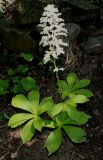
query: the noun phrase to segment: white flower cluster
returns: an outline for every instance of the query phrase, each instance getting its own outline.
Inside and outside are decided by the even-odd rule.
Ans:
[[[43,60],[45,65],[49,60],[50,62],[51,58],[57,59],[60,54],[64,54],[65,53],[63,48],[64,46],[68,46],[68,44],[64,42],[63,43],[62,36],[67,36],[67,29],[64,28],[64,21],[61,17],[60,19],[61,12],[60,14],[58,10],[53,4],[50,5],[46,5],[48,6],[44,8],[44,13],[43,13],[41,18],[40,19],[40,24],[37,26],[40,27],[42,29],[41,32],[42,36],[43,34],[41,41],[40,40],[40,45],[44,46],[43,47],[47,46],[48,48],[49,49],[45,51],[46,55],[45,53],[44,58]]]
[[[0,11],[3,12],[5,11],[5,7],[7,7],[15,2],[15,0],[0,0]]]

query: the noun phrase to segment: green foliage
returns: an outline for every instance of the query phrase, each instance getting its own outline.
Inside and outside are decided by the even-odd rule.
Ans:
[[[67,81],[61,80],[59,80],[57,84],[59,88],[58,90],[60,94],[61,94],[63,99],[64,99],[68,97],[70,98],[73,97],[73,100],[71,101],[77,101],[75,102],[80,101],[82,101],[80,102],[78,103],[82,103],[81,102],[87,100],[83,97],[84,96],[87,98],[89,98],[93,96],[93,93],[89,90],[86,88],[90,83],[90,80],[86,79],[80,80],[78,80],[77,75],[74,73],[69,73],[67,77]],[[77,96],[75,95],[79,95],[79,97]],[[81,94],[82,96],[80,96]]]
[[[15,74],[15,70],[14,70],[11,68],[7,70],[7,72],[9,76],[13,76]]]
[[[52,129],[51,133],[48,136],[45,143],[45,148],[47,148],[49,155],[53,154],[55,152],[60,148],[62,139],[62,131],[64,131],[70,140],[75,143],[81,143],[86,141],[86,134],[84,130],[82,129],[80,125],[83,125],[88,122],[88,121],[91,117],[91,116],[84,112],[78,110],[78,104],[82,104],[88,101],[91,96],[93,96],[92,92],[85,88],[90,84],[90,80],[86,79],[80,80],[78,80],[77,75],[74,73],[69,73],[67,77],[67,81],[59,80],[58,83],[59,89],[59,93],[62,95],[63,101],[60,103],[55,104],[52,99],[51,97],[46,97],[40,102],[39,103],[40,95],[38,90],[39,89],[35,87],[35,81],[31,77],[27,77],[19,81],[24,89],[28,91],[32,89],[32,91],[28,93],[28,98],[27,98],[22,94],[16,95],[12,100],[12,105],[17,108],[24,110],[26,112],[16,114],[11,117],[8,124],[9,127],[14,128],[26,123],[22,130],[21,131],[21,138],[23,142],[24,143],[30,140],[34,135],[37,129],[40,133],[42,130],[42,128],[48,128]],[[41,115],[43,114],[46,113],[46,120],[45,118],[43,119]]]
[[[33,55],[29,53],[21,53],[21,57],[25,59],[24,60],[28,61],[32,61],[33,59]]]
[[[61,144],[61,128],[57,128],[52,132],[51,132],[46,141],[45,146],[48,150],[49,151],[49,155],[50,155],[59,149],[59,148]]]
[[[42,129],[45,125],[44,121],[40,116],[40,115],[48,110],[53,104],[52,99],[51,97],[47,97],[40,102],[42,103],[39,103],[39,91],[35,91],[33,90],[28,94],[28,98],[27,99],[24,95],[20,94],[16,96],[12,99],[12,104],[14,107],[30,112],[28,113],[22,113],[16,114],[11,117],[9,121],[8,126],[14,128],[19,126],[25,122],[29,120],[30,120],[23,128],[21,132],[21,136],[23,143],[24,143],[30,140],[33,136],[35,132],[35,130],[41,131]]]
[[[46,146],[49,152],[49,156],[50,155],[59,149],[59,148],[61,144],[61,131],[63,130],[71,140],[72,141],[75,143],[81,143],[86,141],[86,134],[84,130],[78,127],[75,126],[78,125],[79,125],[77,121],[74,120],[75,117],[73,117],[73,119],[70,118],[67,112],[64,112],[57,115],[57,116],[53,118],[53,121],[55,125],[54,124],[55,128],[54,131],[50,133],[50,134],[47,138],[45,144],[45,148]]]
[[[8,93],[9,81],[8,80],[4,80],[0,79],[0,95],[4,95]]]
[[[9,78],[8,82],[7,80],[5,81],[4,80],[0,81],[1,85],[0,84],[0,89],[1,93],[0,94],[3,95],[7,93],[8,93],[8,92],[5,87],[7,86],[5,86],[6,84],[7,82],[11,84],[10,85],[8,88],[9,92],[17,94],[20,93],[24,93],[26,91],[34,90],[38,90],[39,88],[36,84],[35,80],[32,77],[28,76],[24,76],[26,75],[29,68],[24,65],[18,65],[15,69],[11,68],[10,67],[7,71],[8,75],[8,80]],[[3,82],[1,81],[3,81],[5,82]],[[5,83],[5,85],[3,84]]]
[[[14,82],[12,90],[13,93],[24,93],[26,91],[34,90],[38,90],[39,88],[36,83],[34,79],[32,77],[28,76],[24,78],[21,79],[19,76],[17,76],[13,78],[13,84]]]
[[[23,73],[21,74],[25,74],[28,70],[28,68],[23,65],[19,65],[17,68],[18,72]]]
[[[32,90],[38,90],[38,86],[37,86],[35,81],[32,77],[28,76],[28,77],[23,78],[25,79],[20,80],[20,83],[24,89],[25,90],[29,91]]]
[[[23,93],[24,91],[24,89],[21,84],[14,84],[12,90],[12,92],[16,94],[19,93]]]

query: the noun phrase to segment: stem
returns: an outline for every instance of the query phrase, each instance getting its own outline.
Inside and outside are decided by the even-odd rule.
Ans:
[[[53,57],[53,60],[50,61],[54,64],[54,68],[57,68],[56,61]],[[59,81],[59,77],[58,72],[56,72],[56,76],[57,82]],[[59,93],[60,97],[61,103],[62,101],[62,95],[60,94]]]
[[[53,59],[54,67],[57,68],[56,61],[57,60]],[[59,80],[59,78],[58,71],[56,71],[56,76],[58,82]]]

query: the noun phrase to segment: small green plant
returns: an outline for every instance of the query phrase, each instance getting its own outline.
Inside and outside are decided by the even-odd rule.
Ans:
[[[29,120],[30,120],[24,127],[21,131],[21,136],[23,143],[24,143],[30,140],[33,136],[36,130],[37,130],[41,131],[43,127],[47,128],[51,128],[54,129],[47,138],[45,143],[45,147],[49,150],[49,155],[53,154],[54,152],[58,150],[61,144],[62,131],[64,131],[71,140],[75,143],[81,143],[86,141],[86,134],[84,130],[85,129],[80,128],[80,125],[86,124],[91,117],[91,116],[82,111],[79,111],[77,107],[78,107],[78,104],[82,104],[83,103],[88,102],[90,97],[93,96],[92,92],[86,89],[87,93],[90,93],[85,95],[84,92],[79,92],[74,93],[75,90],[88,86],[90,82],[89,80],[77,80],[77,77],[75,73],[69,73],[67,77],[67,82],[64,81],[67,87],[68,93],[64,94],[65,90],[66,90],[64,86],[60,84],[61,80],[59,82],[58,80],[59,88],[59,93],[62,94],[62,98],[63,96],[62,102],[55,104],[50,96],[45,98],[39,103],[39,91],[37,90],[32,90],[28,95],[28,100],[24,95],[20,94],[16,96],[12,99],[12,104],[14,107],[22,109],[31,113],[22,113],[14,115],[10,118],[9,123],[8,125],[13,128],[17,127],[21,125],[25,122]],[[44,113],[45,111],[48,115],[48,119],[44,119],[39,116]]]
[[[37,87],[35,81],[30,77],[26,77],[19,81],[19,84],[23,87],[26,92],[32,90],[28,95],[28,99],[22,94],[16,95],[12,100],[12,105],[15,107],[26,111],[25,113],[21,113],[13,115],[10,119],[8,125],[9,127],[14,128],[19,126],[26,122],[28,122],[21,131],[21,136],[23,143],[29,141],[33,136],[36,130],[41,132],[43,128],[49,128],[53,130],[46,139],[45,146],[48,150],[50,156],[52,154],[58,150],[61,144],[62,138],[62,130],[66,133],[70,140],[76,143],[81,143],[86,141],[86,133],[81,125],[87,123],[91,116],[84,112],[78,109],[78,104],[82,104],[88,102],[89,98],[93,96],[93,93],[86,88],[90,84],[90,80],[86,79],[78,80],[76,73],[69,73],[67,77],[66,81],[62,80],[59,80],[58,72],[64,70],[64,68],[58,68],[56,62],[60,55],[65,53],[63,47],[67,46],[68,44],[62,40],[62,36],[67,36],[67,31],[64,27],[64,20],[58,16],[61,15],[58,10],[54,5],[49,5],[43,10],[45,10],[40,21],[39,27],[41,27],[41,34],[43,35],[40,43],[43,47],[48,46],[43,59],[44,65],[48,62],[53,63],[53,70],[56,74],[58,88],[58,92],[60,96],[60,103],[53,102],[52,98],[48,97],[44,98],[40,103],[39,101],[40,95]],[[24,59],[28,59],[28,56],[22,53],[22,57],[24,57]],[[18,88],[20,86],[14,86]],[[30,61],[31,57],[29,60]]]
[[[2,80],[1,78],[0,83],[0,95],[4,95],[8,93],[9,81],[7,80]]]
[[[36,81],[31,77],[30,76],[26,77],[24,79],[20,80],[20,83],[24,89],[24,90],[28,91],[33,90],[38,90],[40,88],[36,85]]]
[[[37,85],[35,81],[32,77],[28,76],[22,79],[19,79],[17,76],[17,79],[14,79],[16,83],[13,85],[13,87],[12,92],[15,93],[24,93],[26,91],[34,90],[38,90],[39,88]]]
[[[7,71],[9,77],[8,78],[11,85],[9,89],[11,93],[12,92],[16,94],[20,93],[24,93],[26,91],[34,90],[38,90],[39,87],[37,86],[35,81],[32,77],[28,76],[24,76],[26,75],[29,68],[24,65],[18,65],[15,69],[11,68],[10,67]],[[3,90],[2,88],[4,87],[2,87],[1,90]],[[4,85],[0,85],[2,86]],[[3,92],[5,91],[1,91]],[[3,94],[5,93],[1,93]]]
[[[21,53],[21,57],[25,59],[24,60],[31,62],[33,59],[33,55],[29,53]]]
[[[17,67],[17,71],[21,73],[21,74],[25,74],[28,70],[28,68],[24,65],[20,65]]]
[[[28,112],[30,113],[22,113],[16,114],[10,118],[8,126],[9,126],[13,128],[17,127],[21,125],[25,122],[29,120],[22,130],[21,132],[21,136],[23,143],[24,143],[30,140],[33,136],[36,130],[40,131],[43,129],[41,128],[45,126],[44,120],[39,116],[48,110],[52,105],[52,99],[51,97],[47,97],[40,102],[42,103],[39,103],[39,91],[34,91],[33,89],[28,95],[28,100],[24,95],[20,94],[16,96],[12,99],[12,105],[17,108],[19,108]]]
[[[15,70],[11,68],[10,67],[7,71],[7,72],[9,76],[13,76],[15,74]]]
[[[86,88],[90,83],[90,80],[86,79],[79,80],[77,77],[78,76],[74,73],[69,73],[67,77],[67,81],[61,80],[58,81],[57,84],[59,88],[58,90],[62,97],[62,99],[69,98],[70,98],[77,95],[83,95],[87,97],[88,98],[92,97],[93,95],[93,93],[89,90]]]
[[[75,143],[81,143],[86,141],[86,134],[84,130],[79,127],[76,126],[79,125],[78,122],[77,122],[69,117],[67,112],[64,112],[59,114],[55,117],[53,117],[53,121],[48,125],[46,127],[54,128],[54,129],[47,138],[45,144],[45,146],[48,150],[49,152],[49,156],[50,155],[59,149],[60,145],[61,145],[62,137],[62,131],[64,131],[71,140]]]

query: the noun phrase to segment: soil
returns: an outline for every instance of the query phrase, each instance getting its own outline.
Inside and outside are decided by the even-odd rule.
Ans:
[[[31,141],[24,145],[22,144],[19,133],[20,133],[20,129],[11,129],[7,127],[7,123],[4,121],[0,122],[0,160],[10,160],[14,159],[19,160],[103,160],[103,56],[102,54],[98,55],[97,54],[93,55],[91,54],[79,55],[79,52],[75,60],[78,62],[78,66],[74,66],[73,70],[77,73],[80,78],[87,78],[91,79],[91,83],[90,88],[93,91],[94,95],[88,103],[80,107],[84,110],[84,111],[92,116],[92,117],[89,122],[85,125],[85,129],[87,134],[87,142],[85,143],[79,144],[75,144],[70,141],[64,133],[62,135],[62,143],[60,149],[54,154],[50,157],[48,157],[48,154],[46,149],[43,148],[45,139],[48,134],[48,131],[44,131],[43,133],[37,133],[33,138]],[[57,102],[59,97],[58,96],[56,88],[56,81],[55,76],[50,75],[52,74],[47,74],[46,67],[43,71],[43,67],[39,67],[33,62],[28,64],[29,68],[30,71],[29,74],[30,75],[34,76],[37,82],[40,87],[41,95],[42,97],[52,95],[54,100]],[[18,111],[11,106],[11,101],[12,95],[7,95],[3,97],[0,97],[0,111],[7,113],[10,116]],[[62,77],[61,78],[65,79],[68,72],[68,68],[64,73],[60,75]],[[11,64],[7,64],[9,65],[2,66],[4,73],[9,66]],[[82,62],[80,64],[80,60],[81,58]]]

